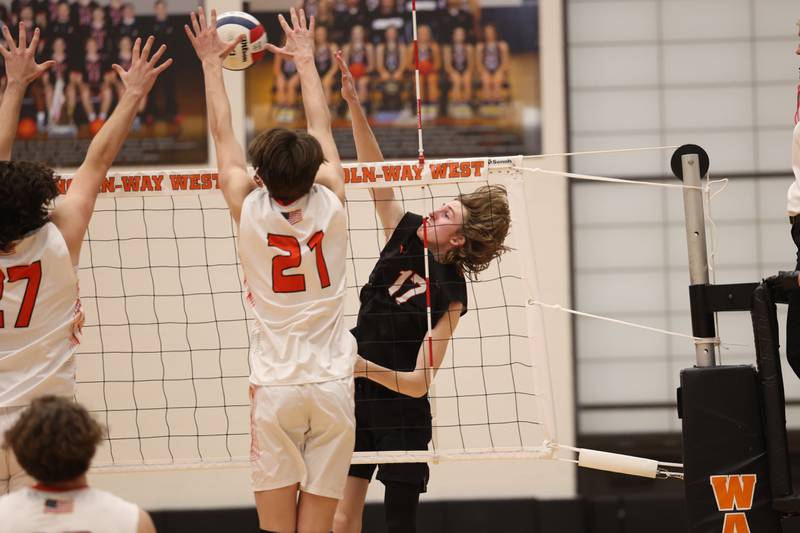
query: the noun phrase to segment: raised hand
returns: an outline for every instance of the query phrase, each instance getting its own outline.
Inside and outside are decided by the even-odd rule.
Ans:
[[[342,79],[342,84],[341,93],[344,100],[349,104],[354,103],[358,103],[359,101],[358,95],[352,75],[349,70],[349,68],[344,61],[342,51],[340,50],[335,53],[335,59],[341,73]]]
[[[166,50],[166,45],[162,44],[150,58],[150,53],[155,39],[151,35],[147,40],[142,50],[141,45],[141,38],[137,38],[132,49],[131,66],[127,71],[117,64],[111,65],[125,86],[126,92],[131,91],[135,94],[145,95],[150,91],[158,76],[172,64],[172,58],[168,59],[158,66],[156,64]]]
[[[211,17],[210,24],[207,24],[203,8],[199,7],[196,15],[194,11],[190,14],[192,27],[184,24],[184,29],[199,59],[203,62],[210,60],[221,62],[244,38],[244,35],[240,35],[233,41],[229,43],[222,41],[217,32],[217,16],[215,8],[211,10]]]
[[[312,16],[307,26],[306,17],[303,9],[297,10],[291,7],[290,14],[292,22],[291,28],[282,14],[278,16],[279,22],[285,33],[286,37],[286,41],[283,47],[279,48],[271,44],[266,44],[266,49],[277,55],[296,61],[303,59],[309,59],[313,60],[314,54],[314,38],[315,18]]]
[[[24,23],[20,22],[19,27],[19,42],[15,43],[6,25],[2,26],[2,33],[8,48],[0,45],[0,53],[4,59],[7,78],[9,82],[20,82],[26,86],[44,74],[56,62],[51,60],[40,64],[36,63],[35,53],[39,42],[40,30],[36,27],[30,46],[25,46],[27,35]]]

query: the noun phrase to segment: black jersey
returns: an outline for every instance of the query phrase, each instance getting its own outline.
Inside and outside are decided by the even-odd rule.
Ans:
[[[380,257],[360,295],[360,308],[356,327],[352,332],[358,342],[358,353],[367,360],[394,370],[409,371],[414,370],[419,351],[428,331],[425,287],[424,247],[416,232],[422,222],[422,216],[407,212],[380,253]],[[462,315],[467,309],[467,295],[465,279],[454,266],[437,263],[429,251],[430,284],[432,322],[434,326],[447,311],[451,302],[461,302],[463,306]],[[427,397],[413,398],[392,391],[376,383],[367,382],[364,396],[356,400],[380,399],[387,408],[387,419],[413,420],[430,413]],[[393,398],[399,400],[391,405],[385,400]]]
[[[401,62],[400,45],[397,43],[386,43],[384,49],[383,66],[389,73],[393,73],[397,71],[402,67]]]
[[[327,73],[333,65],[333,58],[329,44],[325,44],[316,48],[315,55],[315,65],[320,75],[323,75]]]

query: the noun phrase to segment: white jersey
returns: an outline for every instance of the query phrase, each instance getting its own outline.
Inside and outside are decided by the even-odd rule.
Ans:
[[[0,407],[22,406],[28,404],[33,398],[47,394],[72,396],[74,391],[75,372],[73,355],[77,345],[71,340],[72,324],[78,300],[78,277],[63,236],[53,223],[48,223],[21,240],[11,254],[0,254]]]
[[[249,301],[256,319],[250,341],[251,382],[256,385],[280,385],[317,383],[351,376],[356,348],[355,340],[344,325],[343,314],[346,283],[347,222],[344,207],[336,195],[323,185],[313,185],[309,193],[291,204],[281,205],[271,198],[264,187],[251,192],[244,201],[240,219],[239,250]]]
[[[792,166],[795,178],[788,191],[787,196],[787,210],[790,215],[796,215],[800,214],[800,122],[795,127],[793,132],[792,147]]]
[[[93,533],[136,533],[139,521],[139,507],[107,492],[89,487],[70,491],[54,492],[30,487],[9,494],[0,498],[0,533],[57,533],[70,532]]]

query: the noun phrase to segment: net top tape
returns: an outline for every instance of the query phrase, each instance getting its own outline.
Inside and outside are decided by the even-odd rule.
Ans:
[[[430,160],[421,167],[417,161],[391,161],[375,163],[348,163],[343,165],[346,190],[376,188],[419,186],[487,181],[489,177],[521,175],[517,167],[522,163],[523,155],[488,158],[473,158]],[[217,169],[199,168],[182,170],[147,170],[109,173],[101,183],[100,196],[129,197],[211,193],[220,189]],[[61,194],[65,194],[74,178],[74,174],[59,174],[57,184]],[[256,176],[253,168],[247,168],[251,175]]]

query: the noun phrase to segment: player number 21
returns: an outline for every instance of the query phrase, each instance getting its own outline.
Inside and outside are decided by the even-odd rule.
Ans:
[[[24,328],[29,326],[39,289],[41,280],[41,262],[37,261],[29,265],[9,267],[7,270],[7,278],[4,272],[0,269],[0,302],[2,301],[5,282],[14,283],[27,278],[27,284],[20,309],[15,322],[14,328]],[[4,312],[0,309],[0,328],[5,327]]]
[[[268,234],[268,246],[279,248],[290,255],[277,255],[273,258],[272,265],[273,291],[277,293],[285,293],[302,292],[306,290],[305,276],[301,274],[284,274],[285,270],[299,267],[302,259],[300,245],[295,237],[286,235]],[[307,247],[315,252],[317,270],[322,288],[330,287],[330,280],[322,249],[323,231],[318,231],[309,239]]]

